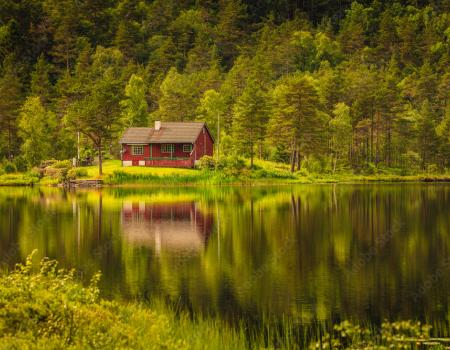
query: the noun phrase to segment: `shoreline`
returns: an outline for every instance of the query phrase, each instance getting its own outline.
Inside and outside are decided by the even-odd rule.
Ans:
[[[24,181],[23,174],[13,174],[22,176],[16,183],[14,180],[3,182],[0,176],[0,187],[32,187],[36,186],[43,187],[87,188],[104,188],[149,187],[162,187],[166,188],[181,187],[202,187],[209,186],[220,187],[224,186],[241,187],[266,186],[276,186],[334,184],[377,184],[427,183],[450,183],[450,175],[407,175],[403,176],[395,175],[332,175],[324,177],[319,175],[313,174],[307,177],[299,177],[295,179],[272,179],[268,178],[254,179],[239,178],[228,181],[214,181],[214,176],[208,177],[203,177],[201,173],[197,178],[193,177],[192,181],[183,181],[175,176],[166,178],[162,177],[146,180],[111,182],[108,174],[104,179],[96,178],[79,178],[74,185],[59,183],[46,178],[35,181]],[[97,182],[94,186],[91,184]]]

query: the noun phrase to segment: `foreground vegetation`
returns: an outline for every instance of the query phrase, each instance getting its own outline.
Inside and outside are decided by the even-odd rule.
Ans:
[[[110,301],[100,298],[97,285],[100,275],[96,274],[86,288],[76,281],[74,270],[68,271],[59,268],[57,262],[46,259],[41,260],[39,270],[35,270],[31,255],[23,265],[18,265],[12,272],[0,274],[0,349],[28,348],[33,349],[162,349],[227,349],[298,348],[308,346],[312,348],[415,348],[425,344],[432,345],[436,348],[442,348],[448,339],[430,339],[431,327],[414,322],[383,323],[381,327],[362,327],[345,322],[333,327],[331,333],[325,333],[327,327],[323,326],[310,327],[308,332],[293,323],[286,322],[277,326],[268,322],[252,328],[244,324],[230,325],[217,318],[205,318],[173,309],[161,303],[153,303],[149,306],[134,302]]]
[[[306,168],[292,173],[288,164],[259,160],[255,160],[253,168],[250,168],[249,162],[239,158],[232,160],[225,160],[217,164],[213,159],[208,157],[200,165],[200,169],[139,167],[122,167],[121,162],[117,160],[109,160],[104,163],[104,175],[99,178],[97,166],[93,166],[72,168],[70,161],[47,161],[39,168],[35,168],[31,171],[23,173],[17,171],[0,174],[0,186],[55,185],[62,184],[71,180],[85,180],[102,179],[106,185],[206,185],[231,184],[275,184],[298,183],[355,183],[378,182],[429,182],[450,181],[450,174],[422,173],[406,173],[398,169],[375,169],[371,172],[366,172],[362,174],[355,174],[349,171],[342,171],[335,173],[331,171],[310,171]]]

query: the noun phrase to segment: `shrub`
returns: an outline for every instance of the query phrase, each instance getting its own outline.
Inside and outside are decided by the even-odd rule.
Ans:
[[[56,161],[52,166],[53,168],[60,169],[66,168],[68,169],[72,168],[72,162],[69,160],[64,160],[60,161]]]
[[[73,168],[68,171],[67,176],[68,179],[73,179],[85,177],[88,175],[87,169],[81,168]]]
[[[35,167],[28,173],[29,176],[38,178],[38,179],[42,178],[44,174],[43,169]]]
[[[42,259],[39,272],[34,272],[32,260],[30,256],[24,265],[20,265],[11,273],[0,276],[0,304],[2,308],[0,314],[0,348],[9,349],[25,348],[30,349],[86,349],[90,348],[103,349],[158,349],[163,348],[168,349],[187,348],[182,341],[173,336],[174,328],[169,317],[158,314],[150,310],[100,299],[97,285],[100,275],[95,275],[87,288],[76,281],[74,270],[62,270],[54,260]]]
[[[14,163],[16,167],[17,171],[21,172],[25,172],[28,168],[27,162],[25,158],[22,156],[18,156],[14,158]]]
[[[17,168],[15,164],[9,161],[8,161],[4,164],[3,169],[5,172],[5,173],[9,174],[17,172]]]
[[[327,168],[328,159],[326,157],[320,156],[309,156],[311,157],[306,157],[302,162],[301,166],[305,168],[311,173],[324,173]]]
[[[53,165],[58,162],[57,160],[53,159],[48,159],[50,160],[45,160],[41,162],[40,167],[41,168],[45,168]]]
[[[216,162],[214,158],[210,156],[204,156],[199,160],[198,165],[198,167],[203,170],[212,170],[216,168]]]

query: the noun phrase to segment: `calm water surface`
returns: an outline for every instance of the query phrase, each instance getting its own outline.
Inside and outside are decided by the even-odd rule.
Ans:
[[[311,185],[249,188],[217,187],[174,189],[116,189],[67,191],[43,188],[0,188],[0,263],[9,266],[24,259],[33,249],[38,249],[38,255],[56,258],[66,267],[77,267],[81,277],[87,279],[100,269],[104,275],[100,287],[106,297],[145,298],[160,296],[193,310],[234,318],[259,319],[265,314],[275,318],[289,317],[301,323],[347,319],[377,322],[384,319],[419,318],[446,322],[449,318],[450,284],[450,184],[398,184],[394,185]]]

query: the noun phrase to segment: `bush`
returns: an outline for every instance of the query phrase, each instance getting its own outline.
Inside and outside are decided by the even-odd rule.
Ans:
[[[4,172],[8,174],[14,173],[17,172],[17,168],[15,164],[9,161],[8,161],[4,164],[3,168]]]
[[[58,161],[54,159],[50,159],[48,160],[43,160],[40,165],[40,168],[45,168],[53,165],[58,162]]]
[[[328,161],[327,157],[319,156],[313,157],[315,156],[311,156],[306,158],[302,161],[301,167],[303,167],[307,169],[309,173],[317,173],[315,174],[324,173],[327,169]]]
[[[169,318],[149,310],[99,299],[99,290],[97,286],[100,275],[95,275],[87,288],[76,281],[74,270],[69,271],[59,268],[57,262],[46,259],[41,260],[39,272],[34,272],[32,260],[30,256],[25,265],[19,265],[14,272],[0,276],[0,304],[2,308],[0,314],[0,348],[9,349],[86,349],[90,348],[103,349],[158,349],[162,348],[169,349],[186,348],[185,344],[172,335],[174,330]]]
[[[69,160],[56,161],[52,160],[47,160],[43,162],[42,161],[41,166],[46,165],[48,166],[42,168],[44,169],[40,171],[46,176],[47,176],[57,180],[60,182],[63,182],[67,180],[69,171],[72,167],[72,162]],[[50,164],[52,165],[47,165]]]
[[[68,169],[72,168],[72,162],[69,160],[63,160],[61,161],[57,161],[51,166],[54,168],[58,169],[62,169],[66,168]]]
[[[41,179],[42,178],[44,174],[43,169],[42,169],[35,167],[28,173],[29,176],[39,178],[37,179]]]
[[[199,160],[198,165],[198,167],[203,170],[214,170],[216,167],[216,162],[214,158],[210,156],[204,156]]]
[[[80,178],[88,176],[88,174],[87,169],[81,168],[73,168],[69,170],[67,174],[67,179],[73,179]]]

